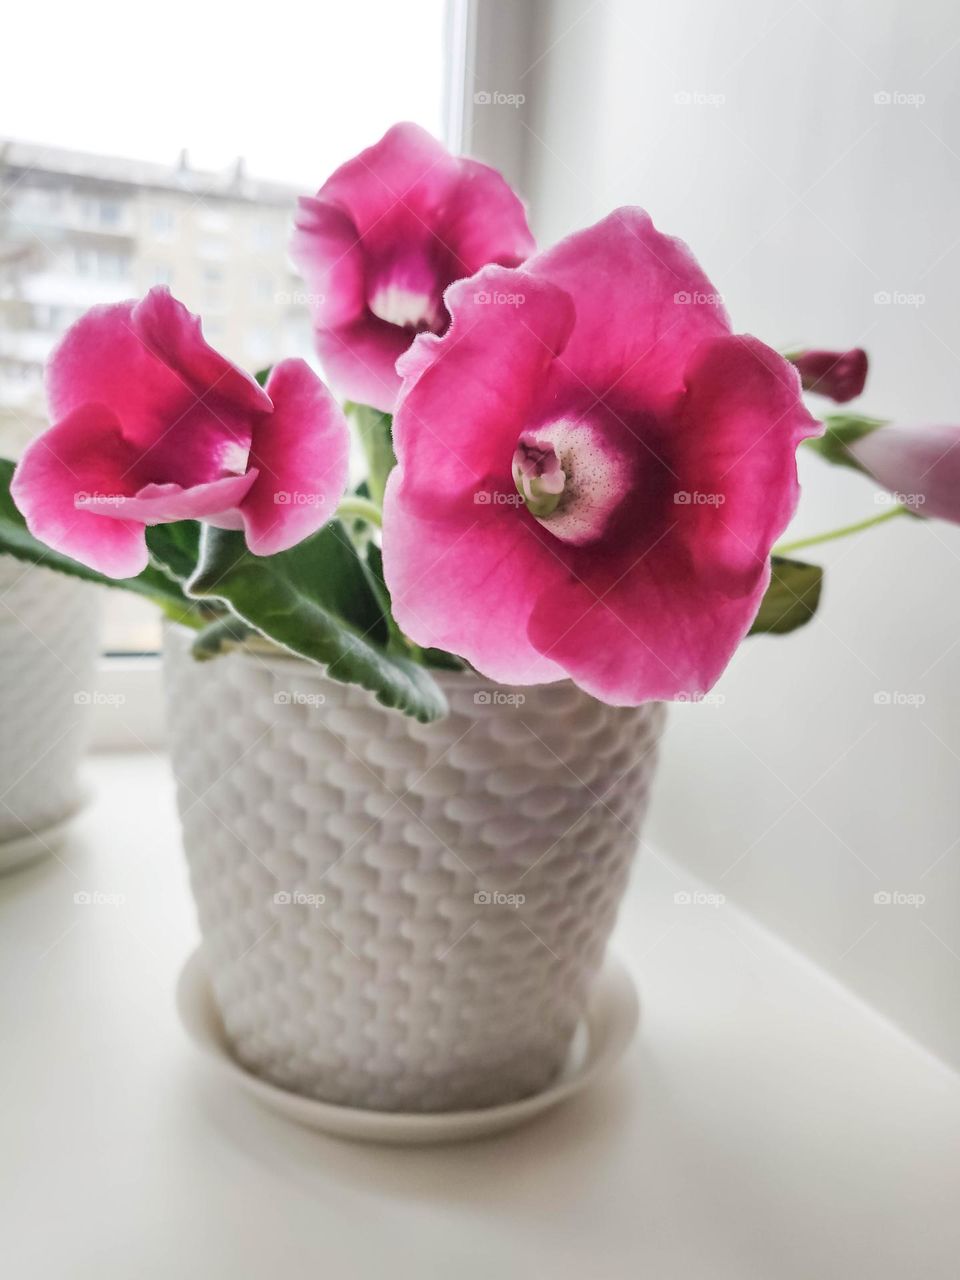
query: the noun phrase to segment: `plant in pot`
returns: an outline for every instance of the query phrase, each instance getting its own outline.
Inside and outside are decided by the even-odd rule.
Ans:
[[[51,851],[85,798],[80,769],[91,720],[99,630],[99,592],[77,579],[53,571],[59,558],[52,552],[45,556],[32,545],[38,564],[24,563],[10,555],[0,556],[0,723],[0,871],[12,870]],[[7,550],[9,541],[23,535],[22,521],[9,499],[12,463],[0,459],[0,549]]]
[[[803,387],[842,402],[859,393],[867,370],[862,352],[781,354],[732,330],[718,294],[683,243],[659,233],[643,211],[628,207],[538,253],[518,198],[492,168],[448,153],[420,129],[404,124],[340,169],[297,212],[292,252],[306,280],[326,386],[302,360],[285,360],[252,378],[206,344],[198,320],[161,288],[136,301],[94,309],[71,328],[49,363],[52,427],[29,448],[13,476],[2,522],[3,550],[27,560],[56,554],[56,567],[153,595],[169,615],[167,662],[172,746],[184,835],[210,981],[235,1055],[252,1071],[290,1090],[350,1106],[391,1111],[439,1111],[488,1106],[536,1093],[559,1072],[601,961],[636,846],[667,700],[703,698],[747,634],[788,632],[810,620],[820,599],[821,571],[775,546],[798,502],[795,451],[806,440],[832,462],[874,470],[891,489],[923,437],[848,414],[819,424],[805,408]],[[925,470],[939,516],[952,517],[951,446]],[[358,484],[348,481],[352,438],[365,460]],[[911,484],[913,513],[922,512],[923,485]]]

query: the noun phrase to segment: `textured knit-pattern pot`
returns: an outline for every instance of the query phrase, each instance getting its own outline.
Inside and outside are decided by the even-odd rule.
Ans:
[[[29,566],[9,557],[0,557],[0,776],[0,842],[37,835],[68,817],[80,803],[79,765],[90,721],[98,638],[99,594],[91,585],[45,569]]]
[[[184,838],[210,979],[234,1052],[248,1068],[285,1088],[344,1105],[396,1111],[436,1111],[475,1108],[514,1100],[544,1088],[562,1066],[609,936],[637,843],[663,718],[661,705],[622,709],[601,705],[568,682],[508,691],[472,675],[438,674],[452,707],[448,719],[423,726],[294,658],[235,653],[200,665],[188,655],[189,636],[172,628],[167,641],[168,713]]]

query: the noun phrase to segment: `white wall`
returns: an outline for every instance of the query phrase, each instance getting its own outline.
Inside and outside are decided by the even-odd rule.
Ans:
[[[776,345],[867,346],[874,363],[864,410],[909,421],[960,421],[960,10],[946,0],[670,0],[535,0],[524,71],[500,89],[526,95],[513,129],[523,151],[523,183],[542,244],[627,202],[647,206],[659,227],[686,238],[725,297],[736,326]],[[718,688],[724,703],[675,709],[648,837],[721,887],[938,1052],[960,1065],[960,529],[902,521],[821,550],[828,578],[821,615],[810,628],[789,638],[749,640]],[[805,493],[796,536],[881,511],[867,482],[809,459],[802,469]],[[921,907],[874,904],[875,892],[925,894]],[[925,295],[920,306],[875,303],[880,291]],[[923,695],[923,705],[877,705],[879,692]],[[882,91],[925,96],[921,106],[875,103]]]

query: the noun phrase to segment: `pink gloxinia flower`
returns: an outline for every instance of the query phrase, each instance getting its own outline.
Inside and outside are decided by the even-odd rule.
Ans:
[[[309,289],[317,349],[331,385],[343,397],[391,412],[401,384],[394,365],[418,332],[444,333],[450,319],[442,298],[447,285],[492,262],[515,267],[535,250],[521,201],[497,171],[474,160],[450,155],[434,138],[416,125],[404,123],[392,127],[379,142],[337,169],[313,198],[301,198],[290,251]]]
[[[405,380],[393,425],[398,462],[388,484],[384,516],[384,564],[396,619],[412,640],[458,652],[490,679],[523,685],[567,677],[606,702],[631,705],[655,698],[695,697],[713,685],[751,624],[768,582],[770,546],[792,517],[798,495],[794,449],[817,425],[803,406],[798,374],[781,356],[751,337],[734,336],[716,292],[682,243],[658,233],[643,210],[624,208],[512,271],[492,266],[448,289],[445,299],[453,320],[444,337],[420,336],[399,366]]]
[[[204,342],[199,321],[165,289],[155,287],[142,300],[95,307],[70,328],[47,364],[48,401],[54,425],[29,445],[15,473],[10,490],[32,534],[46,544],[113,578],[137,575],[148,563],[145,526],[185,519],[199,519],[222,528],[243,529],[251,552],[266,556],[294,545],[329,520],[346,486],[349,434],[341,411],[320,380],[302,360],[285,360],[274,367],[265,389]]]
[[[791,354],[789,359],[799,371],[804,389],[824,396],[838,403],[844,403],[859,396],[863,391],[868,371],[868,355],[863,349],[855,348],[844,352],[810,349]]]
[[[895,495],[898,501],[918,514],[960,523],[960,426],[936,426],[909,428],[884,426],[869,432],[846,446],[848,451],[864,470],[874,477],[882,487]]]

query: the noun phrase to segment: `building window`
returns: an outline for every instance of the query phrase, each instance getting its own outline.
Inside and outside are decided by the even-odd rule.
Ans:
[[[276,226],[270,221],[261,219],[254,222],[252,242],[254,249],[263,252],[269,252],[275,248],[278,239]]]
[[[150,217],[150,231],[155,237],[165,238],[171,235],[174,231],[176,219],[172,209],[157,206],[152,209]]]
[[[109,200],[102,200],[99,204],[98,219],[100,227],[111,228],[121,225],[123,217],[123,210],[120,202]]]
[[[198,253],[202,258],[222,260],[229,256],[229,245],[225,239],[214,236],[203,236],[198,245]]]

